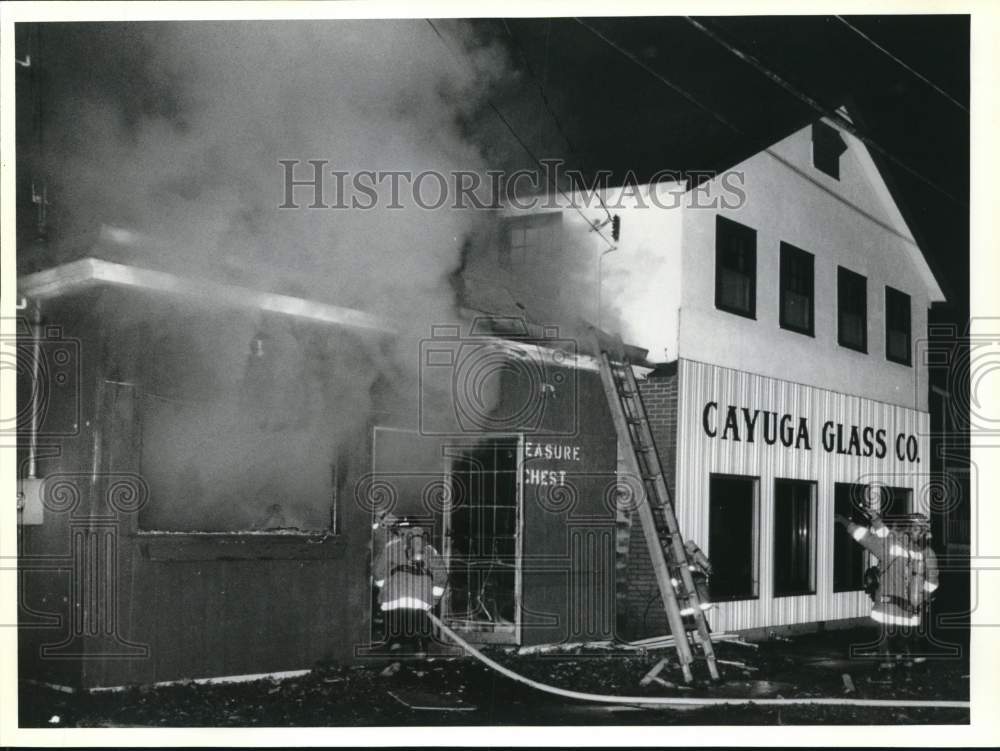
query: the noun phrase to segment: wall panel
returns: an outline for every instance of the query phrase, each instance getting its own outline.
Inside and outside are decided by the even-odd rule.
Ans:
[[[708,552],[709,479],[712,472],[759,477],[759,598],[752,600],[718,604],[710,619],[715,630],[733,630],[867,616],[870,602],[863,592],[833,593],[834,483],[878,483],[913,490],[913,511],[928,512],[925,491],[930,472],[927,413],[890,404],[684,359],[679,361],[679,385],[676,506],[681,529]],[[816,567],[816,595],[773,598],[773,536],[774,482],[776,478],[811,480],[817,482]],[[821,430],[827,421],[843,424],[848,431],[852,425],[886,430],[886,457],[848,455],[824,449]],[[780,440],[769,446],[761,437],[761,421],[765,411],[792,415],[795,425],[800,417],[807,419],[810,448],[786,448]],[[894,447],[896,435],[916,436],[917,460],[898,460]],[[730,431],[723,437],[727,406],[735,406],[739,415],[740,441]],[[747,439],[742,408],[760,410],[753,443]],[[710,427],[717,435],[710,438],[703,425],[705,404],[715,401],[719,408],[710,414]]]

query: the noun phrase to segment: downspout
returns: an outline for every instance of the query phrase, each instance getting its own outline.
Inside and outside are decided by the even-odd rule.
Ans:
[[[31,321],[29,325],[29,331],[32,339],[31,384],[30,423],[28,441],[28,460],[27,479],[37,479],[38,436],[40,425],[40,409],[39,396],[41,372],[40,360],[41,356],[41,311],[39,303],[33,303],[26,298],[22,298],[16,302],[16,311],[31,311]]]
[[[613,246],[604,251],[599,255],[597,275],[598,275],[597,290],[597,328],[603,331],[603,311],[602,307],[603,299],[603,261],[605,256],[618,250],[618,246]]]

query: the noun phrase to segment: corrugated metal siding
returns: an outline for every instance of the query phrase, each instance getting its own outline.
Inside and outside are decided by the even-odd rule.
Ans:
[[[833,593],[834,483],[876,483],[913,489],[913,510],[928,513],[922,491],[929,474],[928,416],[925,412],[684,359],[680,360],[676,506],[681,530],[708,551],[709,479],[712,472],[759,477],[759,590],[759,599],[718,604],[710,619],[714,629],[723,631],[867,616],[870,602],[863,592]],[[811,480],[817,483],[816,595],[773,598],[773,496],[775,478]],[[787,413],[808,418],[811,450],[787,448],[779,442],[769,446],[759,438],[753,443],[720,439],[727,405]],[[823,450],[820,431],[827,420],[886,429],[887,452],[884,458],[849,456]],[[898,461],[892,443],[900,431],[917,436],[922,464]],[[706,402],[718,402],[718,437],[709,437],[702,428],[702,415]]]

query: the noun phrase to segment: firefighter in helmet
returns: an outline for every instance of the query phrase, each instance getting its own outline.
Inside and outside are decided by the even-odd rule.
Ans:
[[[386,514],[375,524],[386,529],[386,541],[373,566],[373,582],[379,593],[379,606],[385,617],[387,643],[391,651],[408,647],[423,653],[433,630],[426,614],[437,605],[444,593],[447,576],[443,561],[438,553],[428,541],[425,529],[414,518],[396,518]]]
[[[879,652],[882,659],[881,668],[893,668],[892,655],[908,664],[912,663],[911,647],[931,593],[937,588],[937,566],[932,550],[928,556],[927,533],[916,535],[906,529],[889,529],[876,511],[870,511],[870,526],[866,527],[852,522],[842,515],[836,516],[837,522],[845,526],[849,534],[878,560],[878,567],[866,573],[866,588],[873,601],[871,617],[880,627]]]

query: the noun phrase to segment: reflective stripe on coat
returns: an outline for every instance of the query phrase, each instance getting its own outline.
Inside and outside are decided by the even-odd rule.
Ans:
[[[871,616],[878,623],[897,625],[918,625],[920,621],[919,611],[922,599],[915,599],[913,588],[915,576],[914,563],[923,559],[923,553],[914,549],[907,535],[894,532],[884,526],[873,530],[850,522],[847,532],[878,559],[879,585],[873,596]]]
[[[423,545],[423,561],[413,561],[408,556],[408,536],[404,535],[390,540],[376,560],[373,569],[373,578],[379,590],[379,604],[382,611],[402,609],[430,610],[443,593],[446,579],[446,572],[441,557],[430,544]]]

